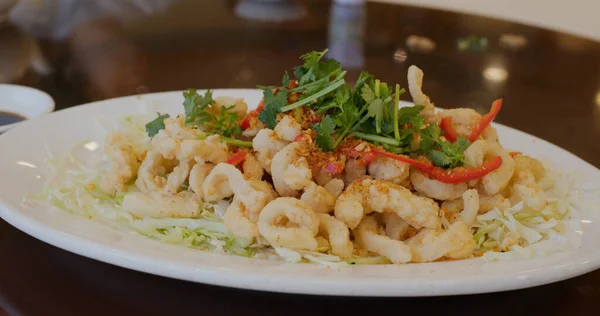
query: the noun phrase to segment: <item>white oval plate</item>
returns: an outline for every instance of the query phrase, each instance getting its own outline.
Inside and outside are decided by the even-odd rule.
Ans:
[[[487,262],[481,259],[419,264],[395,265],[351,266],[340,268],[327,268],[310,264],[292,264],[239,257],[202,251],[166,244],[132,233],[118,230],[80,216],[52,209],[33,209],[22,205],[23,196],[41,192],[45,178],[43,161],[49,154],[58,155],[66,153],[78,142],[92,140],[101,145],[105,133],[96,120],[101,117],[112,117],[158,111],[173,114],[182,113],[182,92],[167,92],[102,101],[64,110],[21,124],[0,137],[0,216],[12,225],[36,238],[63,249],[91,258],[123,267],[158,275],[202,283],[255,290],[323,295],[378,296],[428,296],[478,293],[519,289],[559,281],[600,268],[600,211],[596,209],[583,210],[580,215],[582,223],[582,241],[579,248],[547,257],[513,261]],[[503,144],[530,155],[548,158],[556,164],[582,173],[594,186],[600,177],[600,171],[577,157],[545,141],[507,127],[496,125]],[[259,90],[215,90],[215,96],[226,95],[245,98],[250,107],[255,107],[262,96]]]

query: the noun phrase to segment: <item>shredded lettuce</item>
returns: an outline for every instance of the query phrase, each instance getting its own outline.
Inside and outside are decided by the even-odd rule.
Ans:
[[[68,155],[62,160],[48,160],[50,174],[47,176],[50,180],[41,194],[26,198],[24,202],[30,204],[45,203],[62,210],[83,215],[91,218],[100,217],[119,224],[142,235],[166,242],[206,250],[231,253],[239,256],[250,257],[254,256],[258,248],[252,246],[250,241],[232,236],[227,230],[222,220],[223,214],[229,203],[225,201],[214,204],[205,204],[200,217],[188,219],[178,218],[137,218],[121,208],[122,201],[127,193],[138,190],[133,185],[129,186],[125,192],[118,193],[114,198],[100,190],[100,180],[103,174],[96,169],[88,167],[81,163],[72,155]]]
[[[349,265],[361,265],[384,264],[390,264],[391,262],[387,258],[378,256],[355,257],[348,259],[343,259],[337,256],[325,253],[302,250],[295,250],[284,248],[274,248],[277,255],[285,261],[291,263],[308,262],[331,267],[345,267]]]
[[[574,187],[576,177],[560,172],[553,172],[553,167],[545,168],[550,171],[550,175],[544,179],[540,183],[546,194],[548,203],[541,211],[532,210],[522,201],[503,211],[496,209],[477,217],[475,226],[474,237],[479,247],[477,251],[484,260],[502,260],[520,258],[530,258],[534,256],[551,254],[578,245],[581,237],[573,233],[581,229],[577,210],[580,208],[584,194]],[[594,208],[598,208],[597,202]]]

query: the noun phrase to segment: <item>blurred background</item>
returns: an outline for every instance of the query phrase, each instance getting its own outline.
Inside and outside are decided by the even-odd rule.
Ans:
[[[515,127],[559,143],[564,133],[575,130],[582,135],[600,136],[600,20],[596,17],[600,9],[600,0],[553,1],[537,0],[522,1],[512,0],[387,0],[375,1],[353,0],[65,0],[0,0],[0,83],[16,83],[35,87],[52,94],[59,109],[97,100],[141,93],[198,88],[246,88],[277,83],[284,71],[298,64],[298,57],[305,52],[329,48],[328,57],[337,59],[348,69],[351,82],[363,68],[385,81],[406,86],[406,69],[414,63],[425,71],[424,89],[438,107],[473,107],[484,112],[495,98],[504,96],[508,108],[498,119]],[[579,154],[585,159],[598,161],[599,144],[589,148],[582,145]],[[546,122],[560,118],[561,129],[556,129]],[[577,149],[577,144],[562,141],[567,149]]]

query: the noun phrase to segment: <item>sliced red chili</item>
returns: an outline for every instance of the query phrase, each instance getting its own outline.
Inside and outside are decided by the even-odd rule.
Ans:
[[[502,99],[496,99],[492,104],[490,111],[486,114],[476,123],[472,127],[471,133],[468,138],[472,142],[478,139],[483,132],[491,123],[495,118],[501,109],[502,105]]]
[[[250,126],[250,122],[251,116],[249,115],[247,115],[241,123],[240,126],[242,130],[245,130],[249,128]]]
[[[239,165],[240,163],[244,161],[247,155],[247,152],[240,151],[231,156],[226,162],[227,163],[232,165],[235,166]]]
[[[452,124],[452,118],[450,117],[445,117],[441,119],[440,128],[444,131],[445,131],[444,135],[443,135],[449,142],[454,143],[459,136],[458,132],[455,129]]]
[[[256,109],[249,112],[244,119],[240,124],[241,130],[245,130],[250,127],[250,122],[252,117],[258,117],[261,111],[265,109],[264,103],[264,99],[262,99]]]
[[[481,166],[474,168],[468,168],[460,167],[449,170],[445,170],[440,168],[435,167],[429,172],[425,172],[431,177],[441,182],[446,183],[458,183],[465,182],[478,179],[499,168],[502,164],[502,158],[499,156],[495,156]]]
[[[468,168],[460,167],[448,170],[437,167],[428,162],[423,162],[402,155],[398,155],[382,151],[375,151],[379,155],[408,163],[422,171],[432,178],[444,183],[460,183],[478,179],[499,168],[502,163],[502,158],[498,156],[495,156],[491,159],[483,164],[482,166],[474,168]]]
[[[413,159],[403,155],[399,155],[383,151],[375,150],[377,151],[374,151],[377,155],[386,157],[400,161],[408,163],[423,171],[424,171],[428,170],[432,168],[437,168],[428,162],[424,162]]]
[[[471,132],[469,135],[464,135],[472,142],[476,141],[483,132],[491,123],[495,118],[499,112],[501,108],[502,104],[502,99],[498,99],[493,102],[490,110],[487,114],[483,115],[479,121],[472,125]],[[440,127],[445,133],[443,136],[452,143],[457,139],[460,135],[453,126],[451,117],[444,117],[440,123]]]
[[[373,152],[367,152],[359,159],[355,162],[356,165],[365,166],[367,166],[378,156],[377,153]]]

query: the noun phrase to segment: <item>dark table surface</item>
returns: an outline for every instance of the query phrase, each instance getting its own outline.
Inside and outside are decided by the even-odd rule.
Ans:
[[[366,7],[333,6],[329,1],[302,1],[295,7],[262,7],[257,12],[280,11],[266,16],[283,16],[281,12],[299,13],[295,20],[269,21],[244,18],[237,1],[178,1],[162,0],[140,11],[126,1],[116,8],[103,8],[103,1],[91,1],[58,10],[29,14],[50,17],[33,26],[27,18],[17,19],[0,27],[0,80],[37,87],[51,94],[60,109],[91,101],[139,93],[198,88],[246,88],[279,82],[284,69],[297,65],[300,53],[327,48],[348,68],[350,80],[363,68],[385,81],[406,85],[405,73],[409,65],[416,64],[425,71],[424,89],[438,107],[472,107],[483,110],[497,97],[504,96],[504,107],[497,121],[543,138],[572,152],[596,166],[600,165],[600,43],[564,34],[508,22],[460,14],[397,5],[369,3]],[[399,299],[333,298],[285,295],[234,290],[162,278],[120,268],[81,257],[48,245],[30,237],[0,220],[0,314],[48,315],[139,314],[270,315],[421,313],[477,314],[496,315],[519,314],[596,315],[600,314],[600,271],[550,285],[503,293],[455,297]]]

